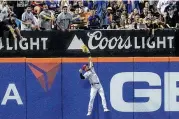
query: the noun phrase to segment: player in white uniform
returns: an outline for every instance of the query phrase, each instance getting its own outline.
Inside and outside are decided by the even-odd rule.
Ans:
[[[79,70],[80,74],[80,78],[83,79],[89,79],[89,81],[91,85],[90,99],[88,107],[88,111],[87,116],[91,115],[91,114],[93,107],[94,100],[97,93],[97,92],[99,93],[101,97],[102,103],[104,109],[104,113],[105,112],[109,111],[106,104],[106,101],[103,88],[97,75],[94,69],[93,64],[91,60],[91,57],[89,57],[89,64],[83,65],[82,69]],[[86,71],[85,72],[84,75],[82,74],[82,70]]]

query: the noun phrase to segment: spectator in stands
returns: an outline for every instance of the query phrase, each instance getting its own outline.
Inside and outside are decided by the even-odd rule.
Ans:
[[[86,26],[87,24],[89,16],[90,18],[90,14],[89,10],[85,11],[86,10],[82,9],[80,15],[81,18],[83,18],[83,21]]]
[[[149,19],[154,20],[153,13],[152,15],[151,11],[148,11],[148,13],[146,17],[145,18],[145,19]]]
[[[40,1],[32,1],[31,4],[32,8],[33,6],[32,13],[37,14],[38,14],[42,11],[44,2],[43,0],[38,0]]]
[[[147,17],[148,13],[148,8],[144,7],[143,10],[143,11],[140,15],[141,18],[143,18]]]
[[[73,27],[78,28],[80,27],[84,19],[84,17],[81,17],[80,12],[80,8],[76,8],[74,13],[73,16],[72,20],[73,26]]]
[[[148,8],[146,9],[150,10],[150,5],[148,1],[147,1],[143,4],[145,4],[144,8]]]
[[[74,2],[69,0],[61,0],[61,5],[60,3],[61,11],[65,5],[66,7],[67,5],[67,10],[70,10],[69,6],[70,8],[70,2]],[[75,2],[77,1],[73,1]]]
[[[134,21],[133,24],[130,18],[129,17],[125,26],[126,29],[134,29]]]
[[[44,5],[43,7],[43,11],[41,12],[39,16],[40,18],[40,26],[42,30],[52,30],[53,23],[54,21],[54,17],[53,13],[49,10],[47,5]]]
[[[90,28],[99,29],[100,27],[100,18],[96,13],[95,15],[96,11],[95,10],[91,10],[91,14],[89,18],[88,19],[88,27]]]
[[[67,11],[68,9],[67,5],[64,5],[63,8],[63,12],[58,15],[56,25],[57,23],[57,29],[60,30],[64,31],[70,29],[70,27],[72,20],[72,15]]]
[[[124,29],[126,25],[127,21],[127,17],[125,13],[123,12],[121,15],[120,24],[120,28]]]
[[[154,1],[150,0],[144,1],[146,0],[134,1],[130,0],[126,1],[122,0],[118,1],[96,1],[90,0],[86,1],[80,0],[50,0],[30,1],[28,0],[23,1],[19,1],[8,2],[4,1],[0,2],[0,16],[0,20],[3,20],[10,16],[14,11],[19,19],[22,15],[26,6],[29,5],[32,7],[32,13],[34,20],[30,21],[34,22],[29,25],[22,24],[22,30],[27,27],[31,30],[32,29],[38,29],[39,23],[39,13],[42,12],[44,4],[48,6],[49,10],[53,13],[57,22],[59,14],[61,14],[60,22],[63,28],[58,27],[59,23],[55,24],[59,29],[64,30],[70,28],[71,22],[69,16],[73,16],[73,21],[78,22],[81,28],[85,28],[84,26],[89,24],[89,28],[105,28],[105,30],[110,23],[110,26],[113,19],[120,28],[130,29],[134,26],[137,30],[138,26],[142,20],[139,18],[142,18],[145,22],[151,20],[151,25],[147,26],[150,27],[152,24],[152,28],[160,28],[165,27],[169,28],[176,27],[179,20],[178,15],[179,17],[179,2],[171,0],[164,0]],[[67,10],[71,10],[65,15],[61,15],[65,13],[62,7],[67,6]],[[94,10],[95,11],[94,15],[90,15],[89,9],[90,11]],[[29,15],[24,15],[32,18],[32,17],[29,12]],[[9,8],[13,8],[13,11],[10,11]],[[174,7],[172,11],[170,6]],[[123,16],[125,16],[125,20],[122,19]],[[20,22],[16,22],[19,24],[20,27]],[[131,20],[128,22],[129,18]],[[76,14],[77,12],[78,10],[78,14]],[[100,18],[98,21],[98,17]],[[167,23],[167,25],[164,24]]]
[[[119,27],[114,20],[113,20],[109,26],[108,25],[107,29],[118,29]]]
[[[113,16],[112,12],[113,14],[113,12],[111,7],[108,7],[107,10],[107,14],[106,12],[107,18],[107,23],[106,23],[102,25],[107,25],[111,24]],[[106,17],[105,18],[106,20]]]
[[[119,9],[117,10],[116,11],[114,14],[112,19],[118,23],[120,22],[121,15],[121,11]]]
[[[75,11],[74,15],[73,16],[72,21],[76,23],[77,22],[79,22],[85,18],[81,18],[80,13],[80,8],[76,8]]]
[[[83,1],[82,3],[82,0],[80,4],[84,5],[82,6],[80,5],[84,12],[86,12],[90,10],[90,7],[89,9],[88,4],[91,2],[89,1]]]
[[[111,21],[112,21],[112,17],[110,13],[111,12],[109,11],[113,9],[111,7],[107,9],[108,3],[107,1],[96,1],[94,2],[94,6],[96,9],[96,14],[100,19],[100,26],[107,25],[110,23],[108,21],[112,22]],[[107,17],[110,18],[111,16],[111,19],[110,19],[109,21],[109,18],[107,22]]]
[[[117,13],[116,12],[119,8],[118,3],[120,2],[114,1],[112,7],[112,9],[113,13]]]
[[[88,8],[84,6],[82,0],[80,1],[78,1],[78,5],[80,9],[79,13],[80,12],[81,14],[81,10],[86,11],[84,12],[88,11]]]
[[[8,17],[11,17],[9,16],[14,15],[14,13],[10,7],[9,6],[8,13]]]
[[[9,8],[8,11],[8,18],[12,18],[11,17],[15,18],[15,22],[18,28],[20,29],[21,27],[21,20],[18,19],[16,13],[15,15],[11,8]]]
[[[134,21],[135,23],[139,23],[139,22],[140,17],[138,13],[136,16],[135,14]]]
[[[36,17],[32,14],[31,10],[32,11],[31,7],[29,5],[26,9],[26,10],[22,15],[22,19],[21,30],[41,30],[38,28],[40,27],[35,24],[36,22],[34,18]]]
[[[50,9],[48,10],[56,11],[57,9],[58,7],[59,9],[59,4],[57,0],[46,0],[45,3],[48,7]]]
[[[139,11],[136,9],[133,10],[133,11],[129,16],[130,19],[134,20],[137,14],[138,15],[139,15]]]
[[[127,8],[125,4],[123,3],[121,3],[121,9],[122,11],[126,11],[127,13]]]
[[[8,14],[9,6],[8,6],[6,1],[4,1],[3,0],[2,5],[0,16],[0,21],[2,21],[8,17]]]
[[[15,22],[15,18],[16,20],[15,15],[11,15],[10,17],[6,19],[1,22],[0,21],[1,36],[2,38],[4,35],[4,38],[11,38],[12,36],[13,39],[17,39],[18,38],[22,39],[22,37],[19,29],[18,28],[16,23]]]
[[[74,29],[87,29],[87,25],[89,16],[90,16],[90,12],[88,12],[88,9],[85,13],[85,9],[76,8],[77,12],[76,10],[77,13],[74,13],[73,18],[73,25],[71,26],[75,27],[72,29],[76,28]],[[79,18],[75,16],[78,16],[79,14]],[[74,20],[75,19],[77,20]]]
[[[169,11],[167,12],[165,17],[166,21],[166,25],[168,28],[172,28],[177,27],[177,23],[179,23],[179,17],[177,13],[173,11],[175,10],[173,9],[175,8],[171,7],[167,10]]]
[[[169,0],[159,0],[157,6],[158,11],[161,15],[165,15],[166,10],[169,5],[170,5],[171,1]]]

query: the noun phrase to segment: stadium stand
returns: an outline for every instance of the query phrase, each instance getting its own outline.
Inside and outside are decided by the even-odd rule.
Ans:
[[[49,0],[31,1],[25,0],[27,1],[0,1],[0,20],[1,22],[11,17],[12,15],[16,17],[15,21],[20,30],[57,30],[80,29],[142,29],[175,28],[179,27],[178,22],[179,24],[179,1],[165,0],[160,0],[156,1],[150,0],[145,1],[143,0],[132,1],[132,0],[125,1],[120,0],[116,1],[109,0],[109,1],[82,0]]]

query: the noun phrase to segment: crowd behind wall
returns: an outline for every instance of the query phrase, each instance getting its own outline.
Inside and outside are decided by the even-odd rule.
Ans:
[[[50,0],[30,1],[0,1],[0,21],[4,21],[10,17],[15,17],[15,22],[17,26],[20,30],[60,30],[64,31],[70,29],[140,29],[175,28],[179,27],[178,25],[179,21],[179,1],[164,0],[160,0],[156,1],[150,0],[145,1],[143,0],[139,0],[135,1],[131,0],[108,0],[104,1],[86,0]]]

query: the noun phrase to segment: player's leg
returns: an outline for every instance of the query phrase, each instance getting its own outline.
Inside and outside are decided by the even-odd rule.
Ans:
[[[86,115],[91,115],[91,114],[93,107],[94,100],[96,96],[97,92],[97,89],[93,87],[91,87],[90,98],[89,104],[88,107],[88,114]]]
[[[107,112],[105,111],[109,111],[107,107],[105,96],[103,88],[101,88],[103,87],[99,88],[98,92],[99,92],[101,99],[104,111]]]

